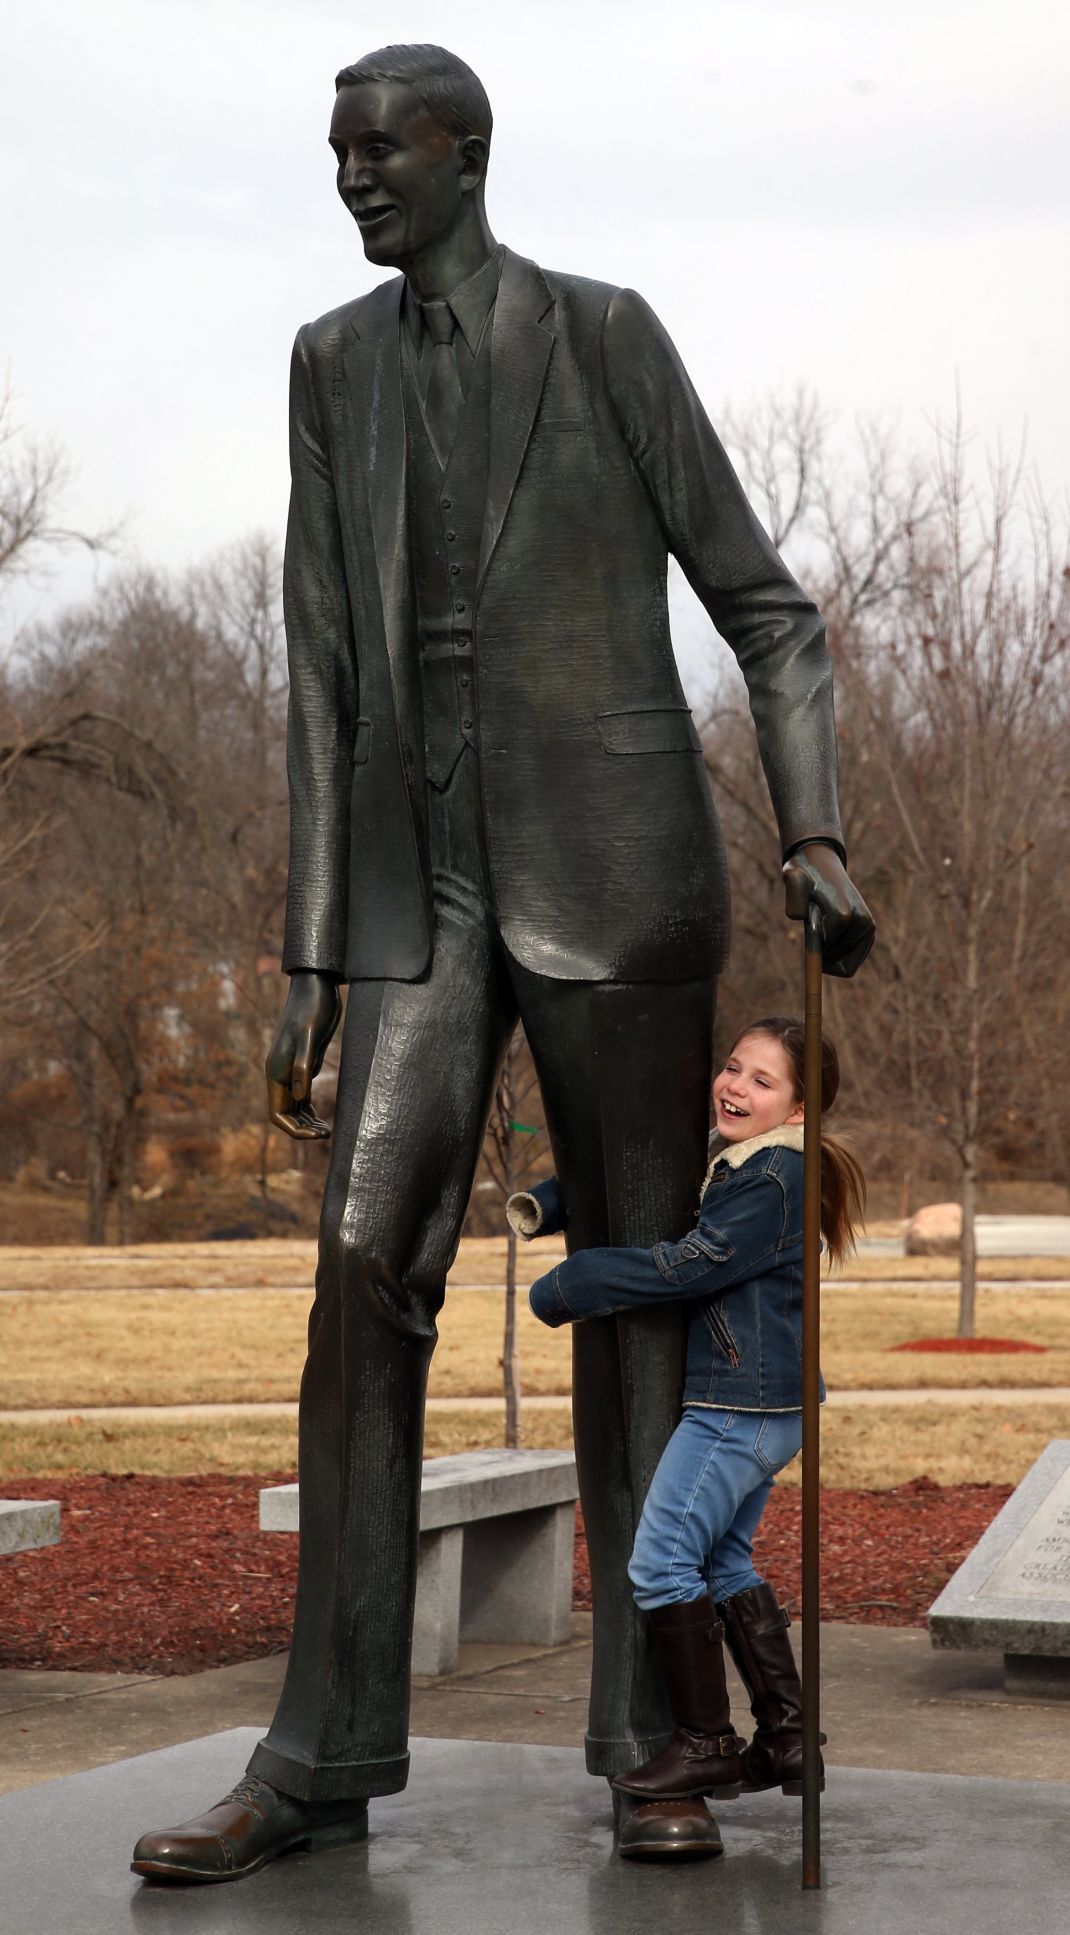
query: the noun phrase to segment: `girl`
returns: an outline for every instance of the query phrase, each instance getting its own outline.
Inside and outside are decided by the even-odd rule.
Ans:
[[[651,1249],[596,1248],[579,1251],[532,1284],[530,1307],[548,1326],[627,1311],[655,1300],[679,1300],[690,1306],[683,1415],[661,1458],[644,1506],[628,1570],[637,1604],[648,1615],[676,1729],[665,1749],[638,1769],[615,1778],[615,1789],[644,1801],[735,1795],[778,1786],[787,1794],[801,1793],[801,1689],[787,1630],[789,1617],[753,1566],[752,1540],[777,1473],[801,1448],[803,1029],[799,1022],[776,1017],[755,1022],[738,1038],[712,1089],[719,1146],[706,1176],[697,1226],[679,1242],[660,1242]],[[838,1261],[854,1249],[854,1229],[864,1215],[865,1178],[849,1151],[823,1135],[821,1228],[829,1256]],[[525,1238],[565,1227],[556,1178],[509,1202],[509,1219]],[[731,1728],[723,1649],[725,1639],[750,1699],[757,1730],[748,1746]],[[829,1109],[839,1088],[838,1055],[828,1039],[823,1043],[822,1108]]]

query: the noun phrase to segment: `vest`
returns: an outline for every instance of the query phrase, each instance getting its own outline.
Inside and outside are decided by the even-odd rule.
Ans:
[[[487,319],[454,443],[445,471],[441,469],[425,425],[406,326],[402,324],[402,372],[408,459],[408,512],[422,689],[427,779],[437,788],[444,789],[466,744],[478,750],[474,625],[475,593],[486,495],[490,414],[490,342],[493,319]]]

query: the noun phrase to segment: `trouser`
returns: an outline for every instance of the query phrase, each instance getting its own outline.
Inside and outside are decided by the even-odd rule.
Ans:
[[[416,1583],[425,1388],[448,1268],[454,1259],[501,1061],[519,1015],[537,1068],[554,1157],[569,1213],[568,1245],[647,1244],[691,1226],[706,1159],[714,988],[712,981],[638,985],[568,982],[531,974],[506,953],[494,922],[485,863],[476,756],[466,750],[445,793],[429,793],[435,928],[432,965],[419,982],[355,981],[348,991],[331,1159],[321,1218],[319,1258],[299,1412],[300,1539],[294,1638],[277,1713],[249,1768],[295,1798],[323,1800],[390,1793],[405,1786],[411,1637]],[[625,1589],[626,1566],[643,1497],[680,1412],[684,1315],[679,1306],[576,1326],[572,1396],[577,1464],[591,1562],[594,1644],[587,1758],[591,1773],[612,1774],[640,1764],[667,1740],[672,1724],[645,1624]]]
[[[798,1454],[802,1439],[801,1412],[748,1412],[689,1405],[667,1445],[647,1495],[628,1570],[637,1604],[643,1611],[697,1599],[708,1590],[717,1602],[763,1583],[753,1564],[752,1541],[778,1472]]]

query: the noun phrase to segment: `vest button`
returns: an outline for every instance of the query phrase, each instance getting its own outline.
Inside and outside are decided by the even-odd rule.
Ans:
[[[461,566],[457,563],[451,563],[450,568],[449,566],[450,575],[455,576],[460,574]]]
[[[441,507],[448,510],[451,507],[452,501],[449,497],[442,497],[440,500]]]
[[[456,540],[456,534],[454,530],[451,529],[446,531],[446,540],[451,543]]]
[[[462,688],[468,688],[470,684],[470,678],[466,673],[460,676],[460,684]]]
[[[467,608],[465,602],[461,601],[456,601],[454,607],[455,613],[463,614]]]
[[[473,723],[472,718],[466,718],[462,720],[463,729],[467,731],[472,729]]]

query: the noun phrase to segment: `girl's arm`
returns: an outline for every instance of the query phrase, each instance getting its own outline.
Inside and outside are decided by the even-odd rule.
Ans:
[[[506,1215],[510,1225],[523,1240],[529,1241],[538,1236],[560,1234],[567,1228],[567,1217],[563,1193],[556,1176],[535,1185],[529,1190],[514,1193],[506,1201]]]
[[[763,1171],[732,1188],[718,1205],[718,1225],[703,1221],[679,1242],[658,1244],[650,1248],[595,1248],[580,1250],[533,1283],[528,1297],[534,1314],[551,1328],[589,1317],[611,1315],[657,1302],[707,1300],[745,1281],[784,1250],[787,1198],[779,1178]]]

